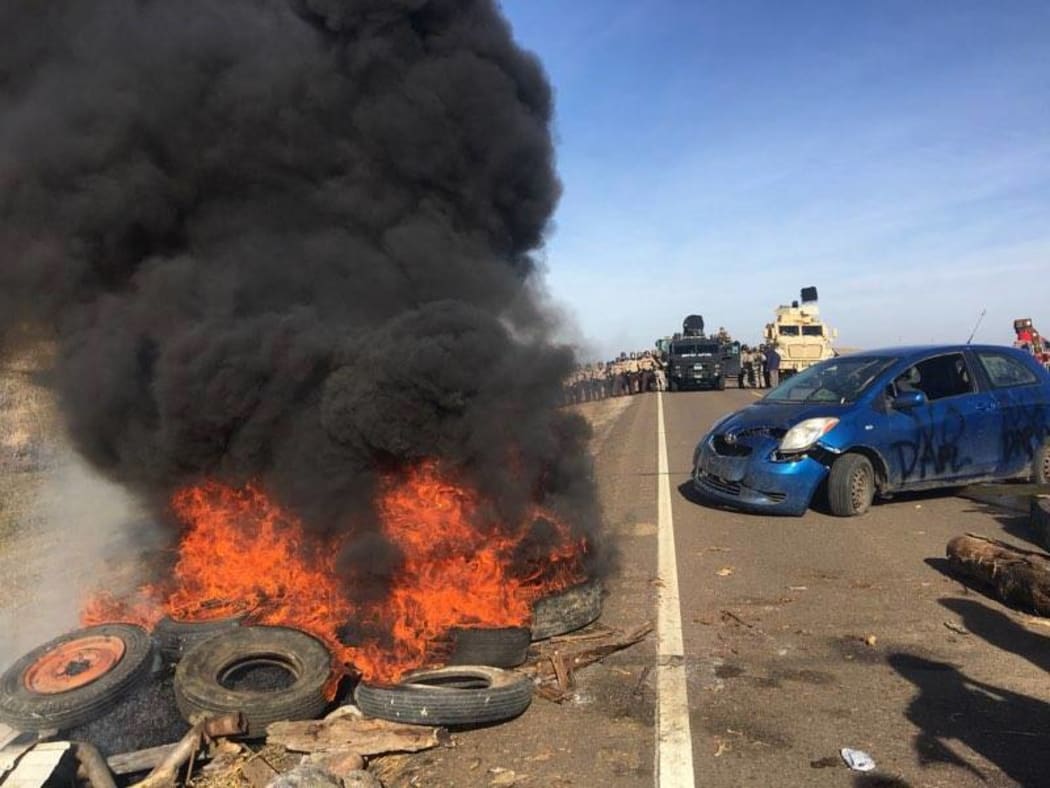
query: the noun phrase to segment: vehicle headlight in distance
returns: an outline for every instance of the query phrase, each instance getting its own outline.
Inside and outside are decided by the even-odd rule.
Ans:
[[[779,448],[781,452],[801,451],[809,448],[820,438],[836,426],[839,422],[839,418],[829,417],[818,417],[804,420],[790,428],[781,440]]]

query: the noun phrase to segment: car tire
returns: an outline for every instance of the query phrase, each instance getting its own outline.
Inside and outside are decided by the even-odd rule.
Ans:
[[[726,387],[725,378],[720,376],[717,380],[716,387],[717,391],[724,391]]]
[[[177,664],[183,655],[199,643],[217,635],[234,630],[239,627],[244,618],[244,614],[217,619],[197,621],[183,621],[166,616],[158,621],[153,630],[153,636],[159,651],[165,662],[170,665]]]
[[[842,517],[856,516],[865,513],[869,508],[874,498],[875,488],[875,475],[871,463],[865,456],[855,453],[846,453],[837,458],[832,465],[827,484],[828,503],[832,514]]]
[[[322,714],[327,704],[324,690],[332,672],[332,660],[327,648],[311,635],[290,628],[263,626],[243,626],[199,643],[186,653],[177,666],[174,679],[176,703],[183,717],[189,721],[196,716],[240,712],[246,717],[248,738],[265,737],[267,725],[276,721],[314,719]],[[238,670],[262,665],[277,666],[293,676],[291,686],[269,690],[230,688],[226,680]]]
[[[58,637],[26,654],[11,666],[0,678],[0,719],[18,731],[67,730],[100,717],[114,708],[123,696],[147,677],[153,666],[153,643],[145,629],[131,624],[107,624],[82,629]]]
[[[1032,481],[1037,484],[1050,484],[1050,437],[1044,440],[1036,451],[1033,459],[1032,474]]]
[[[677,382],[672,378],[669,382],[668,388],[669,392],[677,392],[679,387]]]
[[[591,580],[567,589],[557,594],[539,599],[533,603],[531,630],[532,641],[536,641],[571,632],[586,626],[599,618],[602,608],[602,587],[599,581]]]
[[[357,706],[368,716],[402,723],[448,726],[475,726],[498,722],[520,715],[531,703],[532,683],[528,677],[502,669],[480,666],[459,666],[410,672],[396,685],[389,686],[360,683],[355,690],[354,697]]]
[[[452,643],[451,653],[447,661],[447,665],[481,665],[504,668],[517,667],[526,661],[531,640],[531,630],[527,627],[479,628],[453,628],[449,633]]]

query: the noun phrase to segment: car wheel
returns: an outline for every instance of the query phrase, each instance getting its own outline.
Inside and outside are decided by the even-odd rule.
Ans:
[[[678,383],[672,378],[669,382],[669,392],[676,392],[678,389]]]
[[[1045,439],[1037,450],[1033,459],[1032,476],[1033,482],[1037,484],[1050,484],[1050,439]]]
[[[721,391],[725,390],[726,386],[724,377],[718,377],[716,385],[717,390]]]
[[[829,505],[832,513],[837,516],[848,517],[862,514],[868,510],[874,497],[875,487],[874,470],[869,460],[861,454],[847,453],[837,458],[833,464],[829,475],[827,488]]]
[[[126,624],[106,624],[82,629],[59,637],[35,649],[20,659],[0,677],[0,720],[20,731],[37,731],[47,729],[67,730],[100,717],[115,707],[123,696],[149,675],[153,661],[153,645],[148,633],[140,627]]]

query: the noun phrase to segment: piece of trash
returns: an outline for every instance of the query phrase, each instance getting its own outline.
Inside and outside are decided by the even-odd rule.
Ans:
[[[714,757],[719,757],[725,752],[731,749],[729,745],[723,740],[719,738],[716,738],[717,748],[713,756]]]
[[[843,760],[851,770],[866,772],[874,770],[876,765],[872,757],[866,752],[850,748],[841,748],[840,753]]]
[[[967,629],[954,623],[949,621],[945,621],[944,626],[950,630],[957,633],[961,635],[969,635],[970,633]]]
[[[808,586],[788,586],[788,589],[792,591],[804,591],[808,590]]]
[[[870,647],[875,647],[877,641],[877,637],[872,634],[864,638],[864,642]]]
[[[921,509],[922,507],[922,505],[920,504],[916,504],[915,507],[917,509]]]
[[[733,567],[724,567],[718,570],[717,570],[716,574],[721,577],[731,576],[734,572]]]

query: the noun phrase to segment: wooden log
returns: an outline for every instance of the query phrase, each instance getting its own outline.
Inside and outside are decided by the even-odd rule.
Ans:
[[[948,544],[946,550],[950,565],[955,571],[977,580],[993,588],[1000,599],[1009,604],[1029,610],[1043,616],[1050,616],[1050,557],[1044,554],[1018,548],[1002,542],[971,534],[954,537]]]
[[[108,767],[112,773],[119,776],[150,771],[163,761],[178,744],[167,744],[110,756],[106,759]],[[202,756],[207,757],[206,752]]]
[[[106,763],[95,746],[89,743],[77,741],[73,743],[73,753],[78,763],[77,774],[78,778],[85,780],[90,784],[91,788],[117,788],[113,776]]]
[[[203,743],[212,738],[246,732],[247,726],[243,715],[236,713],[230,713],[209,718],[195,723],[183,737],[145,779],[135,784],[133,788],[157,788],[173,785],[180,769],[189,762],[192,766],[192,762]]]
[[[413,752],[437,747],[449,740],[445,728],[406,724],[374,719],[358,719],[351,716],[343,716],[334,719],[315,721],[285,721],[273,723],[267,727],[267,743],[279,744],[294,752],[315,752],[329,750],[351,750],[363,756],[394,752]]]

